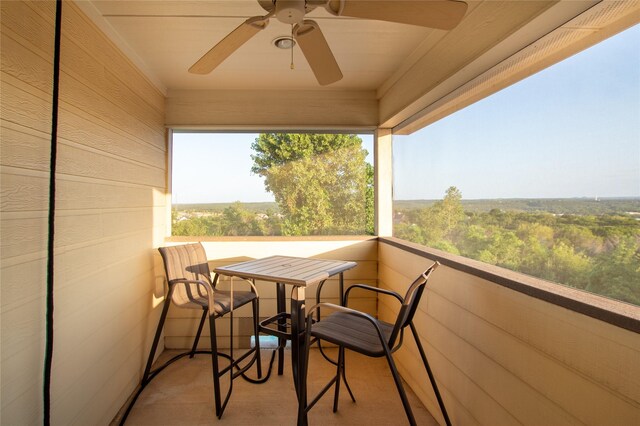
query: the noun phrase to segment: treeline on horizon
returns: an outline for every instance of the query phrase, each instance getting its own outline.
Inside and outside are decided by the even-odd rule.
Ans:
[[[394,204],[394,235],[399,238],[573,287],[640,306],[640,215],[631,214],[640,211],[640,199],[603,199],[598,201],[585,199],[543,200],[539,199],[493,200],[462,200],[460,191],[451,186],[442,200],[401,202]],[[172,235],[206,236],[297,235],[283,231],[284,216],[279,213],[276,203],[227,203],[174,206]],[[325,235],[350,234],[366,234],[365,227],[325,229],[320,232]]]
[[[456,187],[450,187],[443,199],[428,206],[395,210],[394,225],[394,236],[448,252],[477,260],[633,304],[640,305],[640,220],[640,216],[631,213],[640,211],[640,200],[602,200],[606,213],[592,212],[586,207],[579,206],[580,200],[571,200],[564,208],[573,207],[572,211],[580,213],[555,213],[537,210],[529,211],[505,209],[503,205],[498,204],[488,211],[471,211],[461,199],[462,195]]]
[[[611,214],[623,214],[631,212],[640,212],[640,197],[607,197],[599,199],[587,198],[525,198],[460,200],[465,211],[472,212],[488,212],[496,208],[507,211],[536,212],[546,212],[556,214],[596,215]],[[237,201],[225,203],[190,203],[174,204],[173,209],[178,211],[195,212],[219,212],[238,203]],[[441,200],[418,200],[394,200],[394,210],[402,211],[429,207]],[[278,206],[276,202],[241,202],[242,207],[250,212],[263,213],[269,211],[278,212]]]

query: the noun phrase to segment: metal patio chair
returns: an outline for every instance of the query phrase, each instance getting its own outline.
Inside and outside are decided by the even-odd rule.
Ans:
[[[200,243],[190,244],[159,248],[164,264],[168,285],[168,291],[142,380],[141,389],[163,369],[175,360],[187,355],[191,358],[200,353],[211,354],[216,417],[221,418],[232,391],[233,379],[241,376],[254,383],[261,383],[269,377],[260,380],[262,373],[258,333],[259,301],[256,289],[251,281],[251,291],[221,291],[216,289],[218,277],[212,280],[204,248]],[[198,309],[203,311],[191,350],[175,357],[152,372],[151,368],[170,304],[181,308]],[[235,360],[233,356],[233,310],[251,302],[253,310],[253,329],[255,337],[255,346]],[[227,314],[230,314],[230,353],[226,354],[218,351],[215,320]],[[209,317],[211,351],[198,351],[197,346],[206,318]],[[220,389],[220,378],[225,374],[230,374],[229,387],[223,401]],[[256,362],[258,380],[248,378],[243,374]],[[220,369],[218,357],[223,357],[229,360],[229,364]],[[252,354],[254,356],[241,368],[240,363]]]
[[[411,284],[404,298],[395,292],[361,284],[352,285],[345,293],[345,306],[326,303],[319,303],[310,309],[307,316],[306,339],[307,348],[316,341],[323,340],[339,346],[336,374],[333,378],[306,407],[300,406],[299,416],[306,417],[307,413],[324,394],[335,384],[333,412],[337,411],[341,377],[354,403],[355,399],[346,379],[345,368],[345,348],[372,357],[386,357],[389,366],[408,419],[410,424],[415,425],[415,420],[399,375],[391,355],[402,346],[404,330],[408,325],[412,333],[447,426],[450,422],[446,410],[417,332],[413,322],[413,318],[429,277],[439,264],[435,262]],[[355,288],[391,296],[398,300],[401,305],[396,321],[392,324],[379,320],[368,314],[347,307],[349,293]],[[316,313],[320,308],[330,310],[330,314],[318,321]],[[307,355],[304,371],[305,377],[308,370],[309,350]],[[301,400],[306,401],[306,385],[302,387],[305,394]]]

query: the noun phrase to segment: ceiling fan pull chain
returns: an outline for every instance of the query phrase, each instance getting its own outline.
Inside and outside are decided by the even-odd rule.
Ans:
[[[294,26],[295,25],[291,24],[291,60],[290,69],[293,70],[295,69],[294,65],[293,50],[295,42],[294,41]]]

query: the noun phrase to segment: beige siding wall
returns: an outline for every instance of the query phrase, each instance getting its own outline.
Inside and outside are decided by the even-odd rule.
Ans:
[[[238,126],[244,129],[247,125],[261,130],[272,127],[295,129],[308,128],[318,129],[363,128],[374,128],[377,124],[378,103],[374,91],[351,91],[347,92],[325,91],[239,90],[169,90],[167,98],[167,108],[166,121],[169,126],[195,128]],[[340,112],[336,114],[336,105],[340,105]],[[301,100],[305,104],[304,108],[299,107]]]
[[[640,335],[503,287],[486,280],[443,266],[434,273],[415,320],[453,424],[466,425],[504,425],[509,424],[558,425],[563,424],[622,425],[640,424]],[[379,246],[379,286],[403,293],[408,283],[432,262],[427,259],[381,242]],[[436,401],[412,340],[408,338],[406,346],[397,354],[399,371],[438,420],[443,424]],[[397,312],[393,304],[380,299],[379,316],[387,319]]]
[[[51,2],[26,3],[1,1],[0,6],[2,30],[1,34],[0,157],[0,180],[1,202],[0,225],[1,248],[0,293],[0,352],[1,395],[0,424],[41,424],[42,414],[42,369],[44,354],[44,340],[48,183],[51,122],[52,72],[55,5]]]
[[[63,10],[56,210],[55,313],[54,361],[52,379],[52,422],[56,424],[104,424],[110,421],[137,385],[157,319],[153,293],[155,287],[153,248],[161,243],[165,229],[166,147],[164,125],[164,98],[71,2],[64,2]],[[2,424],[33,424],[42,421],[42,362],[44,347],[44,306],[48,172],[51,106],[51,84],[55,2],[2,2],[2,236]]]
[[[274,255],[300,256],[353,261],[358,263],[357,267],[345,273],[345,289],[353,283],[365,283],[377,286],[377,242],[375,238],[356,238],[341,240],[321,240],[299,239],[278,240],[272,239],[224,241],[203,241],[211,269],[224,265]],[[169,317],[165,329],[165,344],[167,348],[188,348],[192,344],[200,314],[198,310],[174,309],[169,311]],[[247,306],[238,310],[235,314],[234,328],[238,333],[234,342],[234,346],[247,347],[252,332],[250,319],[252,310]],[[260,298],[260,317],[268,317],[276,313],[276,292],[274,283],[257,281],[257,288]],[[372,313],[376,313],[376,297],[354,294],[351,306]],[[338,302],[338,277],[327,281],[322,290],[323,301]],[[224,318],[219,320],[221,325],[218,329],[219,343],[222,347],[228,347],[228,323]],[[307,306],[314,306],[317,285],[306,290]],[[248,285],[236,279],[234,283],[234,289],[248,289]],[[205,337],[200,341],[200,347],[206,348],[210,347],[209,337]],[[203,332],[204,336],[209,336],[208,323]],[[287,287],[285,291],[289,299],[291,288]],[[170,244],[178,244],[186,242],[180,237],[181,243],[175,242]]]

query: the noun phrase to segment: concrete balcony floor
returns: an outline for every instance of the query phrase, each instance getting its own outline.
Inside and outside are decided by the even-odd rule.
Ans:
[[[271,377],[267,383],[259,385],[248,383],[240,378],[234,381],[232,395],[221,420],[216,419],[214,412],[213,391],[210,356],[198,354],[194,359],[182,358],[159,374],[147,387],[140,396],[127,420],[126,425],[194,425],[217,424],[228,426],[239,425],[295,425],[297,408],[290,364],[290,353],[287,349],[284,376],[276,375],[277,359]],[[309,412],[309,425],[371,425],[408,424],[401,402],[385,359],[373,359],[347,351],[347,378],[357,401],[354,405],[343,384],[340,393],[339,411],[332,413],[333,394],[331,390]],[[317,349],[313,349],[310,355],[310,367],[308,379],[308,391],[311,398],[327,383],[334,373],[335,367],[324,360]],[[404,385],[418,425],[438,425],[435,420],[407,385]],[[157,362],[162,362],[180,352],[166,350]],[[262,356],[263,368],[267,367],[271,351],[264,349]],[[337,351],[329,348],[328,353],[334,358]],[[226,380],[220,385],[224,388],[229,385]],[[255,368],[249,372],[255,374]]]

